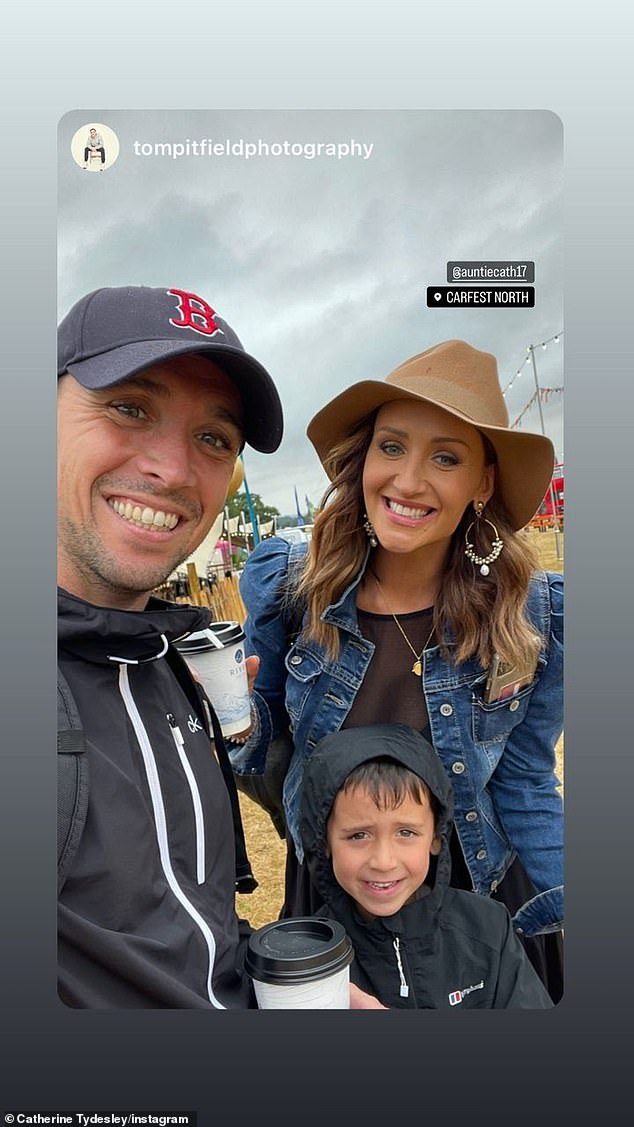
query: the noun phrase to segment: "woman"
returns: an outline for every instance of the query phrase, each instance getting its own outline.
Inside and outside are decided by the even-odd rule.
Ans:
[[[448,341],[406,361],[384,381],[364,381],[346,389],[313,418],[307,432],[331,480],[300,578],[289,573],[289,546],[279,539],[264,542],[248,560],[241,591],[248,610],[248,650],[261,658],[254,694],[254,728],[246,744],[233,754],[235,772],[263,771],[268,743],[291,726],[293,751],[284,786],[284,807],[289,839],[285,915],[302,915],[317,907],[304,867],[298,827],[299,801],[304,765],[317,741],[330,730],[373,723],[403,722],[421,731],[433,744],[453,784],[456,810],[452,846],[452,884],[501,899],[508,907],[529,954],[556,1002],[561,994],[562,852],[562,805],[556,783],[554,746],[562,727],[562,578],[538,572],[527,542],[519,533],[537,509],[551,480],[553,445],[543,436],[510,430],[494,357],[459,341]],[[302,630],[293,641],[288,600],[305,609]]]

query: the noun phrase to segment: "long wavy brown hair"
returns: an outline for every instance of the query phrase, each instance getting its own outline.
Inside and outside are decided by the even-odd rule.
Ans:
[[[434,630],[444,656],[459,664],[474,656],[485,669],[490,665],[494,654],[511,669],[539,650],[541,640],[526,617],[525,606],[530,577],[537,565],[536,555],[522,534],[514,532],[501,499],[494,493],[484,512],[497,528],[505,547],[485,577],[464,554],[465,534],[474,517],[473,508],[468,506],[453,536],[443,580],[434,611]],[[363,466],[374,428],[376,411],[359,423],[352,434],[332,449],[323,465],[331,479],[316,517],[307,562],[297,589],[297,597],[306,605],[308,613],[304,634],[322,646],[333,659],[339,653],[340,639],[338,628],[321,620],[323,610],[337,601],[361,571],[369,543],[364,529]],[[475,524],[469,536],[480,556],[490,552],[490,541],[479,543]],[[495,463],[495,453],[483,434],[486,464]]]

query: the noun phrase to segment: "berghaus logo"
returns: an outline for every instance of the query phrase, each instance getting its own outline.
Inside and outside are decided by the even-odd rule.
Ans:
[[[460,1004],[466,996],[477,990],[483,989],[484,985],[484,980],[481,980],[480,982],[464,988],[452,992],[448,994],[449,1005],[454,1006]]]

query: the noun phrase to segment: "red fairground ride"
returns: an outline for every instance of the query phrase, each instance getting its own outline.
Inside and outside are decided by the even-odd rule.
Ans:
[[[552,479],[547,492],[536,514],[530,522],[530,526],[542,530],[550,528],[563,528],[564,514],[564,467],[563,462],[555,465]]]

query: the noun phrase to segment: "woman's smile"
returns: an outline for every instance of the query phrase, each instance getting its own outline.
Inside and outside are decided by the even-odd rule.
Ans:
[[[391,497],[384,497],[383,501],[387,511],[396,523],[410,524],[412,526],[419,524],[424,520],[432,515],[436,511],[431,507],[417,507]]]

